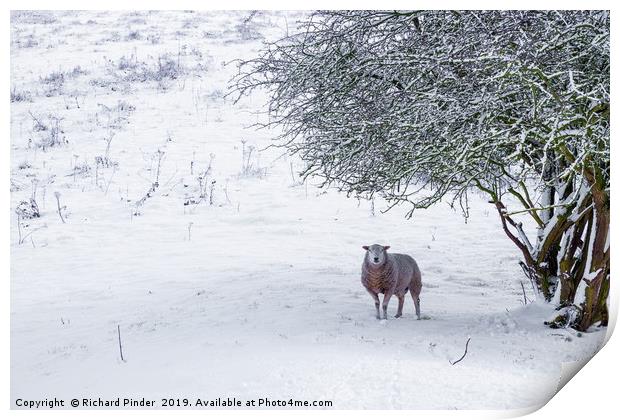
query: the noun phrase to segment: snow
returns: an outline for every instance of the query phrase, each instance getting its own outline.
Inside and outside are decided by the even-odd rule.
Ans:
[[[236,104],[221,95],[236,66],[223,64],[237,58],[251,58],[262,41],[235,31],[248,12],[191,13],[183,12],[61,12],[42,16],[15,15],[12,24],[12,87],[29,92],[33,100],[11,104],[11,368],[12,405],[16,398],[242,398],[333,400],[334,408],[511,409],[542,405],[554,394],[564,363],[590,358],[601,346],[605,330],[578,335],[572,330],[549,330],[541,324],[553,316],[553,306],[537,301],[523,307],[518,251],[505,236],[492,207],[483,198],[471,195],[469,220],[440,202],[430,210],[416,210],[411,220],[404,219],[407,207],[371,214],[371,204],[315,187],[316,181],[301,183],[296,175],[305,165],[275,148],[264,149],[278,133],[251,128],[265,99],[259,93]],[[388,321],[376,321],[373,302],[359,283],[363,246],[375,242],[392,245],[392,251],[412,254],[420,266],[424,285],[421,296],[422,320],[416,321],[411,300],[406,301],[403,319],[393,319],[397,302],[391,302]],[[105,65],[133,55],[151,65],[167,52],[190,70],[177,79],[97,86],[90,81],[110,78]],[[43,150],[28,145],[35,135],[29,113],[60,116],[68,143]],[[41,227],[20,245],[15,208],[30,197],[35,177],[41,218],[28,220],[27,232]],[[253,28],[270,40],[281,36],[297,15],[266,12],[253,18]],[[61,93],[45,97],[40,79],[55,71],[69,71],[78,65],[88,73],[64,80]],[[104,155],[111,129],[114,133],[109,157],[119,164],[114,168],[95,168],[95,157]],[[158,150],[164,152],[158,186],[137,212],[135,203],[146,195],[156,179]],[[99,103],[123,115],[117,127],[107,125],[109,115]],[[59,192],[66,224],[57,215],[55,192]],[[125,116],[117,106],[121,99],[136,108]],[[74,167],[85,163],[91,167],[86,175],[74,174]],[[469,336],[468,354],[456,366],[449,363],[461,357]],[[117,329],[120,325],[124,361],[120,360]],[[205,184],[214,192],[200,201]],[[254,146],[253,155],[244,156],[243,147]],[[386,204],[375,198],[378,210]]]
[[[590,235],[588,247],[587,249],[590,250],[594,249],[594,242],[596,238],[597,234],[597,213],[596,209],[593,209],[593,215],[590,228]],[[584,271],[584,278],[589,279],[589,275],[592,275],[592,252],[588,252],[586,257],[586,261]]]

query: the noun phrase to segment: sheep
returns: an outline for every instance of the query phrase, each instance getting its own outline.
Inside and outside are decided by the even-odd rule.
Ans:
[[[395,318],[401,318],[405,295],[409,290],[414,302],[417,319],[420,320],[420,300],[419,296],[422,288],[421,273],[415,260],[410,255],[386,252],[391,247],[374,244],[362,247],[366,252],[362,267],[361,280],[362,284],[375,301],[376,315],[377,319],[381,319],[380,312],[380,303],[378,293],[384,293],[382,308],[383,312],[383,319],[387,319],[387,307],[392,295],[396,295],[399,300],[398,309]]]

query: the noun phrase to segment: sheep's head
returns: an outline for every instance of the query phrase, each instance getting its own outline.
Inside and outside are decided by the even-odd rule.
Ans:
[[[384,246],[377,244],[372,244],[374,245],[366,246],[361,247],[366,251],[366,257],[365,257],[369,264],[377,266],[384,264],[387,258],[387,251],[391,246]]]

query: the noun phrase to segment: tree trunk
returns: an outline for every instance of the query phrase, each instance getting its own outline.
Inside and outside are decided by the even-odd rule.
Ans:
[[[578,322],[578,329],[585,331],[593,324],[600,321],[602,325],[607,325],[608,319],[607,301],[610,284],[610,264],[609,231],[610,219],[608,195],[602,191],[595,185],[592,192],[594,207],[591,233],[589,246],[583,248],[589,253],[590,262],[582,279],[586,282],[585,299],[582,305],[581,318]]]
[[[519,223],[515,222],[507,213],[504,204],[494,196],[494,203],[500,216],[505,233],[517,246],[523,254],[522,268],[547,301],[551,301],[559,285],[559,308],[570,307],[577,310],[576,318],[568,312],[561,313],[554,321],[547,323],[553,327],[564,327],[569,325],[577,330],[584,331],[597,322],[607,326],[608,314],[607,301],[610,284],[610,273],[609,228],[610,218],[608,194],[596,183],[594,174],[586,172],[587,191],[583,193],[573,190],[572,186],[555,191],[560,196],[555,203],[570,202],[560,211],[558,207],[553,217],[548,213],[542,215],[543,225],[538,231],[536,245],[533,249],[522,237],[524,234]],[[586,283],[584,301],[575,302],[581,281]],[[517,230],[518,235],[511,232],[511,227]],[[574,193],[573,198],[568,197]]]

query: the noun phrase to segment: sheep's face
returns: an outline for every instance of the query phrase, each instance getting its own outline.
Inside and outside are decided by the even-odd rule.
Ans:
[[[375,244],[368,246],[363,246],[363,249],[366,250],[366,259],[369,264],[377,266],[384,264],[387,258],[387,251],[391,246],[384,246]]]

